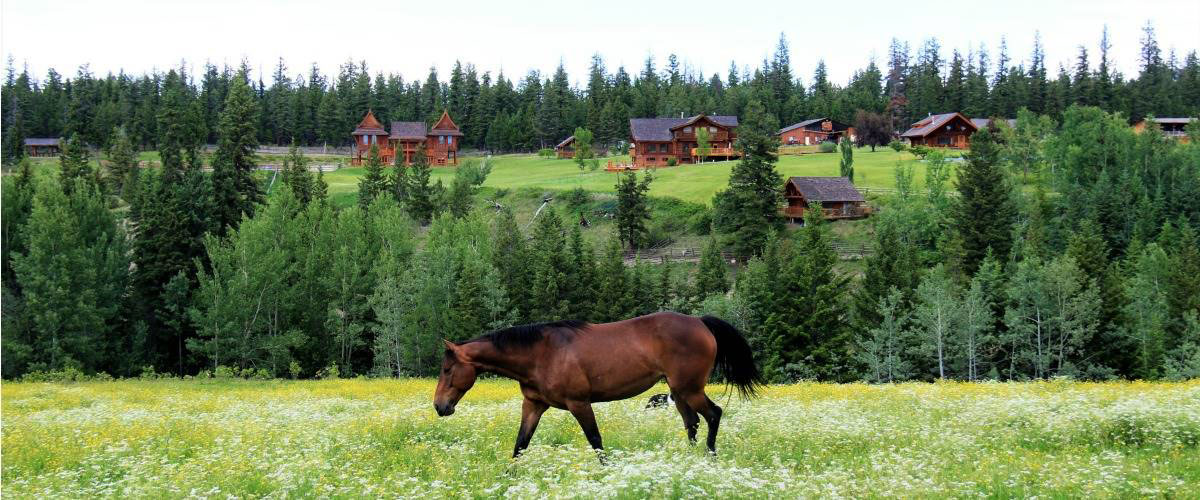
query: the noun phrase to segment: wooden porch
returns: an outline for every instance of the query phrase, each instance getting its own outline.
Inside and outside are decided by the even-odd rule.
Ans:
[[[848,205],[841,208],[822,208],[822,218],[826,220],[853,219],[864,218],[872,215],[872,208],[868,205],[860,205],[854,206]],[[790,219],[803,219],[808,208],[805,206],[785,206],[780,209],[780,214]]]

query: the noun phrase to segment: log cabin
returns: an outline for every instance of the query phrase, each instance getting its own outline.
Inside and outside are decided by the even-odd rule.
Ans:
[[[575,153],[574,146],[575,137],[572,135],[567,138],[555,146],[556,157],[562,159],[567,159],[574,158]]]
[[[631,146],[630,154],[634,167],[663,166],[672,164],[696,163],[704,159],[728,159],[741,155],[732,147],[735,141],[738,121],[736,116],[715,115],[712,116],[702,114],[687,118],[638,118],[630,119]],[[706,152],[699,150],[696,133],[703,128],[709,135],[709,147]]]
[[[815,202],[821,205],[823,218],[827,220],[864,218],[871,214],[871,208],[865,204],[865,199],[847,177],[791,177],[786,181],[784,196],[787,204],[782,208],[781,213],[789,222],[802,223],[809,204]]]
[[[61,139],[57,138],[26,138],[23,142],[27,156],[34,157],[57,156],[61,153]]]
[[[377,144],[381,160],[384,164],[392,164],[400,154],[403,165],[411,165],[419,150],[423,150],[431,165],[457,165],[457,150],[463,134],[445,110],[433,127],[429,127],[423,122],[410,122],[392,121],[389,133],[372,113],[369,109],[367,114],[353,132],[355,146],[353,152],[352,165],[360,165],[369,154],[370,147]]]
[[[1189,138],[1186,132],[1186,128],[1189,123],[1199,119],[1194,117],[1170,118],[1164,118],[1148,117],[1132,125],[1135,132],[1140,133],[1147,129],[1150,123],[1156,123],[1164,136],[1175,139],[1183,143],[1187,143]]]
[[[782,145],[813,145],[828,141],[838,142],[844,137],[848,137],[852,140],[856,139],[854,129],[850,125],[827,118],[816,118],[797,123],[781,129],[777,132]]]
[[[912,146],[921,145],[932,147],[941,147],[959,149],[969,149],[969,137],[979,129],[970,119],[958,112],[932,115],[913,124],[909,130],[903,133],[901,137],[907,139]]]

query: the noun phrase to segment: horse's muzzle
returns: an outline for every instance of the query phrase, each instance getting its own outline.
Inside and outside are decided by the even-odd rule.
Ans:
[[[454,405],[441,405],[434,403],[436,413],[440,416],[448,416],[453,414],[455,410]]]

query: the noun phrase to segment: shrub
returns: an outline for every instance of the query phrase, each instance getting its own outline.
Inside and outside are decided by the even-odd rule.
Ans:
[[[224,365],[220,365],[215,368],[214,374],[214,378],[223,379],[227,379],[236,377],[237,375],[236,369]]]
[[[251,378],[258,380],[270,380],[274,378],[270,372],[264,368],[260,368],[255,370]]]
[[[923,160],[930,152],[932,150],[928,147],[923,145],[913,145],[908,150],[918,158]]]
[[[510,188],[495,188],[494,195],[495,199],[501,199],[507,197],[510,192]]]
[[[570,207],[573,211],[578,209],[590,201],[590,194],[581,187],[577,187],[563,194],[563,197],[568,207]]]
[[[676,158],[672,157],[673,158],[669,158],[667,162],[667,166],[675,166],[678,164]]]
[[[687,230],[692,233],[698,235],[708,235],[711,233],[712,215],[712,211],[705,210],[693,214],[688,218],[687,225]]]
[[[555,156],[555,151],[551,148],[541,148],[537,153],[539,157],[551,158]]]
[[[829,153],[833,152],[836,148],[836,143],[832,141],[823,141],[818,146],[818,151],[821,153]]]
[[[90,380],[91,378],[76,367],[72,366],[68,366],[61,370],[51,370],[53,371],[37,370],[31,371],[23,375],[20,380],[24,382],[73,382]]]
[[[301,367],[298,362],[294,360],[289,363],[289,373],[292,379],[295,379],[299,377],[301,371]]]
[[[334,363],[325,368],[321,369],[316,373],[316,377],[320,379],[339,379],[339,370],[338,366]]]
[[[898,153],[902,152],[908,148],[905,143],[897,139],[891,141],[888,145],[889,147]]]

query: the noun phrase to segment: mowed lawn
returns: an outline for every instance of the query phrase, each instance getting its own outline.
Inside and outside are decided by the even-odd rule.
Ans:
[[[526,455],[510,459],[522,403],[515,381],[480,380],[451,417],[437,418],[431,405],[434,379],[372,379],[305,381],[175,380],[58,383],[5,383],[1,388],[4,498],[227,498],[232,497],[575,498],[892,498],[896,497],[1199,498],[1200,490],[1200,381],[1177,383],[1081,383],[1062,381],[1027,383],[800,384],[768,387],[760,398],[748,402],[725,396],[717,385],[709,392],[725,411],[716,457],[707,457],[702,445],[689,446],[675,409],[644,409],[648,393],[629,400],[595,405],[609,460],[608,466],[597,461],[570,414],[556,409],[546,413]]]
[[[597,171],[581,171],[572,160],[543,158],[532,155],[502,155],[491,157],[492,171],[484,186],[502,188],[536,187],[551,190],[565,190],[580,187],[593,192],[614,192],[618,174],[604,171],[603,167],[607,159],[601,159],[601,169]],[[736,160],[654,169],[655,181],[651,184],[650,197],[673,197],[690,202],[710,204],[714,194],[726,188],[730,173]],[[913,166],[915,183],[919,186],[923,185],[925,172],[924,163],[914,159],[913,155],[882,148],[873,153],[867,148],[858,148],[854,157],[855,182],[861,189],[882,188],[891,189],[895,187],[895,169],[898,162]],[[776,166],[782,176],[836,176],[839,172],[840,154],[836,153],[801,155],[783,155]],[[359,179],[363,174],[363,168],[345,168],[325,175],[332,195],[356,193]],[[432,178],[449,184],[455,170],[451,167],[434,167]]]

